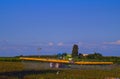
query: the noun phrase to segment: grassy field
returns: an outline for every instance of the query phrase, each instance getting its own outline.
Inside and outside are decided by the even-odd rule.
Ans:
[[[20,61],[19,57],[0,57],[0,61],[9,62],[20,62],[21,60]]]
[[[0,79],[120,79],[120,67],[119,65],[115,65],[107,66],[106,69],[103,65],[101,68],[99,68],[96,66],[89,67],[85,66],[81,66],[81,69],[73,69],[69,68],[65,69],[52,69],[48,68],[44,69],[41,67],[32,65],[32,67],[31,68],[27,68],[29,67],[24,64],[26,64],[30,66],[31,65],[26,63],[20,62],[0,62]],[[41,64],[40,62],[39,66]]]

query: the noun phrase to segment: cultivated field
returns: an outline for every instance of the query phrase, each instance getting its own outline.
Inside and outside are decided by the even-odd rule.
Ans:
[[[111,65],[107,66],[101,65],[103,66],[91,65],[93,66],[87,65],[88,66],[82,65],[78,65],[80,66],[73,65],[72,68],[58,69],[52,69],[48,68],[47,63],[31,62],[0,62],[0,79],[120,79],[120,66],[118,65]]]

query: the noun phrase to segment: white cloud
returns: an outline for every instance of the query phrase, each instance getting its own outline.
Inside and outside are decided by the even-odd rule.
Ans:
[[[82,46],[84,44],[82,42],[78,42],[78,45]]]
[[[110,42],[104,42],[104,44],[109,44],[120,45],[120,40],[116,40],[118,41]]]
[[[49,46],[53,46],[55,44],[53,42],[49,42],[48,44]]]
[[[64,43],[60,42],[59,41],[58,46],[63,46],[63,44]]]

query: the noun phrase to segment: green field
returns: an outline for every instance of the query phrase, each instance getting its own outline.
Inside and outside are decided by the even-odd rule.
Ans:
[[[92,66],[95,68],[88,68],[83,66],[83,68],[79,69],[73,69],[69,68],[65,69],[53,69],[47,68],[49,69],[43,69],[41,66],[41,68],[36,66],[35,68],[35,66],[30,69],[29,67],[29,69],[26,67],[25,66],[26,61],[25,63],[21,62],[2,62],[1,60],[0,65],[0,79],[120,79],[120,65],[113,65],[109,66],[106,68],[102,69],[103,65],[101,68],[97,68],[97,66]]]
[[[20,62],[21,60],[20,61],[19,57],[0,57],[0,61],[7,62]]]

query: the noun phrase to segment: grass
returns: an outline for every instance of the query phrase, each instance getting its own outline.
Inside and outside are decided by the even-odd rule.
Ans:
[[[46,69],[40,68],[36,66],[36,68],[28,69],[25,67],[23,63],[19,62],[0,62],[0,79],[106,79],[104,78],[108,79],[106,78],[110,79],[110,77],[113,78],[113,77],[116,78],[120,78],[120,67],[119,65],[115,65],[109,66],[107,66],[111,68],[104,69],[106,68],[102,69],[98,68],[95,66],[95,68],[90,68],[90,67],[88,68],[84,67],[80,69],[69,69],[71,68],[63,69],[48,69],[50,68]]]
[[[19,57],[0,57],[0,61],[9,62],[20,62],[21,60],[20,61]]]

